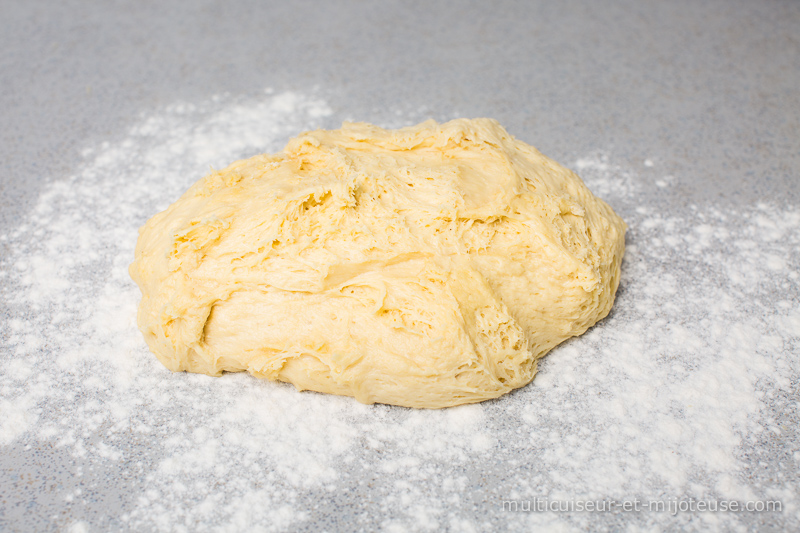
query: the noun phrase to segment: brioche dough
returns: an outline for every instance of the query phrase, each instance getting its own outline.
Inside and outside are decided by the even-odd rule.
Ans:
[[[361,402],[435,408],[492,399],[532,381],[539,358],[563,340],[582,333],[609,312],[618,285],[626,225],[607,204],[593,196],[577,175],[507,133],[496,121],[459,119],[441,125],[431,121],[396,131],[361,123],[345,123],[341,130],[307,132],[290,141],[282,153],[252,157],[205,176],[164,212],[156,214],[141,230],[130,274],[143,292],[137,320],[150,348],[168,369],[217,375],[245,370],[258,377],[293,383],[297,388],[353,396]]]

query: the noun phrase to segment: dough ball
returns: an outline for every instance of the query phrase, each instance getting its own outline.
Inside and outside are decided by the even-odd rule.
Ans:
[[[607,204],[592,195],[577,175],[507,133],[495,120],[461,119],[442,124],[431,121],[394,131],[363,123],[345,123],[340,130],[307,132],[290,141],[282,153],[256,156],[205,176],[164,212],[157,214],[141,229],[131,274],[143,293],[137,320],[150,348],[168,369],[217,375],[245,370],[258,377],[292,383],[299,389],[353,396],[361,402],[437,408],[492,399],[530,382],[536,372],[537,360],[562,341],[583,332],[609,313],[618,285],[626,225]]]

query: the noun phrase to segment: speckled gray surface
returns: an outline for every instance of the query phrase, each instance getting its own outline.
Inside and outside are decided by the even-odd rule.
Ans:
[[[125,139],[133,125],[179,101],[201,105],[218,94],[231,101],[257,102],[265,90],[316,95],[330,107],[329,121],[351,118],[384,124],[427,117],[490,116],[555,160],[571,164],[601,150],[636,186],[615,204],[631,222],[646,222],[643,208],[663,222],[673,215],[689,220],[692,205],[713,205],[721,213],[742,213],[757,222],[756,204],[762,203],[788,214],[800,203],[800,4],[791,1],[725,2],[268,2],[113,2],[101,4],[71,1],[34,3],[2,2],[0,26],[0,155],[0,235],[14,235],[47,189],[87,166],[86,150]],[[503,470],[508,464],[534,479],[528,488],[549,486],[534,467],[521,468],[518,458],[548,453],[541,441],[529,449],[519,443],[515,418],[505,419],[504,403],[485,406],[483,429],[493,436],[492,458],[443,454],[430,456],[440,466],[423,471],[462,480],[459,505],[437,502],[435,515],[409,518],[401,487],[387,485],[363,463],[344,461],[337,481],[296,494],[296,519],[272,524],[278,529],[318,530],[383,529],[524,530],[534,526],[553,529],[797,529],[800,525],[797,512],[750,514],[719,522],[637,513],[609,513],[527,520],[499,508],[501,498],[533,498],[535,492],[512,495],[517,478]],[[0,529],[11,531],[74,529],[99,530],[202,528],[180,514],[192,501],[165,495],[181,521],[160,523],[120,517],[148,511],[137,499],[149,481],[146,475],[160,437],[115,441],[125,460],[93,464],[31,428],[1,448],[0,461]],[[770,349],[789,384],[771,388],[765,377],[756,388],[767,396],[754,420],[765,427],[783,428],[778,440],[742,429],[742,444],[732,452],[758,498],[769,494],[755,488],[783,487],[796,493],[798,485],[798,339],[788,325],[774,334],[781,341]],[[11,361],[20,342],[7,325],[12,320],[35,320],[34,311],[5,300],[0,305],[0,356]],[[791,311],[798,308],[798,284],[780,285],[780,271],[754,295],[766,317],[778,299]],[[631,244],[641,249],[661,235],[651,228],[631,233]],[[735,250],[720,240],[712,249],[721,263],[737,263]],[[532,387],[509,403],[554,399]],[[2,258],[16,257],[18,238],[0,240]],[[691,271],[678,257],[662,271],[677,276]],[[636,302],[620,296],[622,321],[636,310]],[[668,483],[647,493],[682,498]],[[719,213],[703,219],[715,228],[732,223]],[[0,388],[0,399],[16,400],[19,390]],[[797,269],[797,255],[786,259],[784,269],[793,274]],[[209,522],[205,525],[236,530],[238,522]],[[336,414],[349,420],[347,403],[338,402]],[[705,471],[686,483],[704,484]],[[40,412],[55,408],[44,400],[36,407]],[[762,256],[785,251],[777,243]],[[628,276],[637,273],[634,253]],[[80,485],[82,498],[68,497]],[[674,237],[684,225],[664,232]],[[604,496],[583,487],[579,493]],[[561,426],[550,420],[549,433]],[[569,360],[569,347],[559,360]]]

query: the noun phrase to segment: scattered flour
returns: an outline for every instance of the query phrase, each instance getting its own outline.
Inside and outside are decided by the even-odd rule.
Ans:
[[[667,513],[515,513],[501,510],[503,499],[780,499],[784,510],[768,518],[783,529],[800,527],[797,430],[800,329],[800,210],[770,204],[737,209],[700,205],[663,212],[639,204],[636,173],[613,163],[610,154],[595,151],[573,164],[593,191],[610,202],[630,225],[621,287],[611,316],[583,336],[565,343],[546,357],[533,384],[493,402],[438,411],[362,405],[349,398],[297,392],[291,387],[236,373],[219,378],[168,372],[148,351],[134,323],[139,293],[127,273],[140,224],[170,203],[207,170],[259,152],[279,150],[288,138],[305,129],[337,126],[340,121],[324,101],[296,93],[283,93],[248,102],[219,97],[201,105],[178,104],[143,120],[122,139],[85,151],[86,165],[73,177],[50,185],[27,220],[2,240],[11,243],[12,256],[0,259],[1,296],[7,304],[0,335],[0,446],[34,456],[51,448],[71,458],[60,470],[57,503],[41,511],[41,524],[79,531],[118,529],[172,531],[278,531],[299,526],[317,530],[472,531],[542,527],[553,529],[731,529],[759,524],[759,515],[740,513],[671,516]],[[116,506],[106,509],[85,493],[91,490],[116,494]],[[16,516],[0,502],[0,526]],[[0,481],[0,494],[14,488],[12,477]],[[426,117],[405,115],[409,124]]]

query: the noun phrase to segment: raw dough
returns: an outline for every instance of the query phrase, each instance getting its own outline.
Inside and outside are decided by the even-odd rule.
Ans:
[[[218,375],[225,371],[248,371],[258,377],[293,383],[297,388],[351,396],[363,401],[433,409],[494,398],[532,381],[539,358],[563,340],[582,333],[609,313],[618,285],[626,225],[607,204],[593,196],[577,175],[507,133],[495,120],[461,119],[442,124],[431,121],[397,131],[362,123],[345,123],[341,130],[307,132],[290,141],[281,154],[256,156],[205,176],[164,212],[155,215],[141,230],[130,274],[143,292],[137,320],[150,348],[168,369]]]

